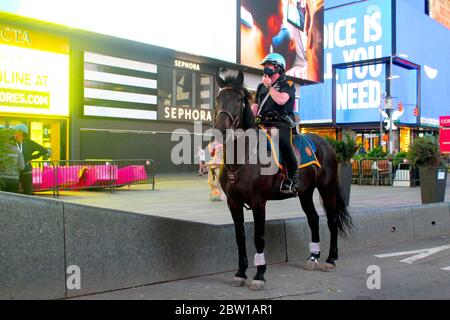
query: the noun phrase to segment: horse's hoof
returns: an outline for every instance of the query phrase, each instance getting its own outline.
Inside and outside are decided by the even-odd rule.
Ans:
[[[251,290],[260,290],[264,288],[265,282],[266,281],[258,280],[253,280],[250,287]]]
[[[331,264],[326,262],[326,263],[320,265],[320,270],[324,272],[329,272],[333,271],[336,267],[336,265]]]
[[[235,276],[233,280],[232,285],[234,287],[241,287],[245,285],[246,281],[246,279],[244,278],[237,277]]]
[[[308,271],[312,271],[316,270],[320,267],[319,262],[318,260],[308,260],[305,265],[304,268],[304,269]]]

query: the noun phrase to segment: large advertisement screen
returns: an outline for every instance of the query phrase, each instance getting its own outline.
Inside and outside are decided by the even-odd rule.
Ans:
[[[237,5],[236,0],[219,1],[203,0],[190,1],[182,0],[153,1],[133,0],[38,0],[11,0],[7,1],[0,1],[0,11],[22,16],[113,36],[159,46],[193,54],[219,59],[231,62],[236,62],[236,19]]]
[[[15,113],[60,116],[69,116],[69,45],[67,39],[0,23],[0,113]]]
[[[272,52],[280,53],[286,59],[286,74],[293,77],[318,82],[323,82],[323,30],[324,0],[267,0],[263,2],[259,0],[241,0],[240,13],[240,63],[255,68],[261,68],[260,63],[266,55]]]
[[[450,55],[450,30],[441,24],[434,21],[429,17],[417,10],[407,1],[397,0],[397,54],[414,63],[420,65],[420,122],[422,125],[439,127],[439,116],[446,115],[450,109],[450,64],[448,63]],[[413,97],[407,97],[408,104]],[[413,27],[410,21],[414,21]]]
[[[361,2],[346,6],[332,8],[325,11],[324,44],[324,57],[325,67],[323,84],[302,87],[300,94],[300,117],[302,123],[324,123],[333,121],[332,104],[333,66],[339,64],[348,64],[348,67],[337,70],[336,89],[336,123],[374,122],[380,119],[379,109],[383,106],[381,96],[385,94],[386,80],[386,69],[384,64],[375,64],[360,66],[351,66],[356,62],[389,57],[392,51],[392,10],[390,1],[382,1],[372,0]]]

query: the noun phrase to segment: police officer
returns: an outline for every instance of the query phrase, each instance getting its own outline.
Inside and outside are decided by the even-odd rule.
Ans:
[[[298,166],[297,161],[292,145],[292,128],[295,124],[293,111],[295,103],[295,87],[292,81],[288,81],[285,76],[286,63],[282,55],[275,53],[270,53],[259,63],[264,66],[264,73],[261,84],[257,87],[255,103],[252,106],[252,110],[257,116],[257,123],[261,123],[266,127],[276,127],[279,131],[279,147],[287,169],[288,178],[283,181],[280,191],[286,194],[296,195],[299,182]]]
[[[18,146],[22,153],[25,163],[25,167],[21,174],[20,179],[22,186],[24,194],[31,195],[32,193],[32,168],[31,161],[38,158],[43,157],[50,157],[50,151],[45,148],[37,143],[33,141],[29,138],[29,134],[28,127],[23,124],[19,124],[15,126],[16,132],[16,139]]]

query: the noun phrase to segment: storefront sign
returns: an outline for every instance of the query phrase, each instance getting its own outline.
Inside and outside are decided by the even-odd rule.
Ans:
[[[159,106],[158,109],[158,120],[166,120],[188,122],[197,121],[208,122],[213,122],[212,114],[212,110],[208,109],[193,108],[183,107]]]
[[[174,62],[174,66],[178,68],[188,69],[189,70],[200,71],[200,65],[197,63],[187,61],[179,60],[175,60]]]
[[[440,119],[440,126],[441,124],[440,133],[440,147],[441,153],[446,153],[444,154],[450,153],[450,116],[441,116]]]
[[[65,53],[69,42],[58,42],[55,37],[44,38],[42,33],[33,38],[33,32],[0,25],[0,113],[20,114],[33,114],[65,116],[69,116],[69,55]],[[34,48],[46,48],[55,49],[56,52],[50,52]]]

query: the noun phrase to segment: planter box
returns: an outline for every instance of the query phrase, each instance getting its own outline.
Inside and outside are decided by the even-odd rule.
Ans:
[[[445,168],[433,167],[419,167],[419,171],[421,190],[421,196],[423,204],[429,203],[444,202],[447,176],[447,171]]]
[[[338,166],[338,174],[339,184],[343,199],[344,199],[344,203],[345,203],[347,207],[349,204],[350,195],[352,179],[352,166],[350,162],[346,163],[339,163]]]

